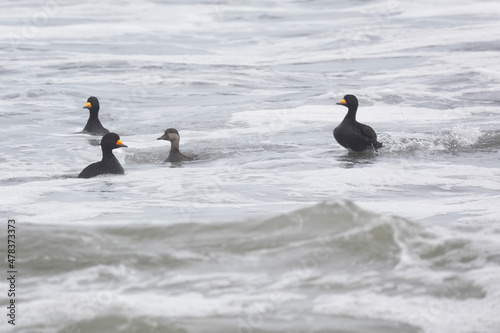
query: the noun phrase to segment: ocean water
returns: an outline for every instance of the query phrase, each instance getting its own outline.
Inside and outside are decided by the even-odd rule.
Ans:
[[[327,1],[323,0],[239,1],[47,1],[5,1],[0,4],[0,203],[2,257],[7,258],[7,219],[16,219],[17,316],[15,327],[7,323],[7,279],[0,281],[1,331],[32,333],[129,332],[448,332],[481,333],[500,332],[500,242],[500,2],[487,0],[421,1]],[[98,96],[101,105],[100,118],[105,127],[119,134],[128,148],[115,150],[126,175],[79,179],[75,177],[87,165],[101,159],[100,138],[80,133],[89,115],[84,106],[89,96]],[[335,142],[331,131],[344,117],[346,108],[335,104],[347,93],[356,94],[360,102],[357,119],[374,127],[384,147],[377,152],[350,153]],[[180,131],[182,152],[197,159],[178,166],[163,162],[169,152],[169,142],[155,140],[170,126]]]

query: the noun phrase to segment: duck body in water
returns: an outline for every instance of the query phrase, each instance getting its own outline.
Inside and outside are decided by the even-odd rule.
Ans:
[[[120,163],[114,155],[112,151],[114,149],[122,147],[127,147],[120,139],[118,135],[114,133],[109,133],[104,135],[100,143],[102,151],[103,156],[101,161],[91,164],[84,168],[78,176],[78,178],[90,178],[101,175],[106,174],[124,174],[124,170]]]
[[[95,135],[104,135],[109,133],[109,130],[103,127],[98,117],[100,107],[99,102],[97,98],[93,96],[88,98],[86,105],[82,108],[87,108],[89,111],[89,118],[86,125],[82,131],[84,133]]]
[[[176,162],[189,161],[193,160],[193,158],[185,155],[180,152],[179,148],[180,140],[180,136],[178,132],[175,128],[168,128],[161,137],[156,140],[166,140],[171,142],[171,147],[170,152],[167,158],[164,162]]]
[[[352,151],[360,152],[369,149],[373,149],[376,151],[382,147],[382,143],[378,142],[376,132],[369,126],[356,121],[356,114],[358,106],[358,101],[355,95],[345,95],[343,99],[337,104],[348,107],[348,112],[344,119],[333,131],[333,136],[340,145]]]

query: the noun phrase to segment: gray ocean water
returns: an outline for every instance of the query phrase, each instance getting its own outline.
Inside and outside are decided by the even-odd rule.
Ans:
[[[7,258],[7,219],[17,220],[17,325],[7,324],[7,280],[0,279],[0,331],[29,333],[132,332],[433,332],[500,333],[500,167],[500,2],[483,0],[415,1],[358,0],[262,1],[80,1],[1,1],[0,5],[0,203],[2,258]],[[128,148],[115,149],[126,175],[79,179],[75,177],[87,165],[101,159],[99,138],[81,133],[89,114],[83,107],[89,95],[100,98],[100,118],[105,127],[119,134]],[[347,93],[359,96],[358,120],[375,128],[384,147],[377,153],[353,154],[336,144],[331,131],[343,118],[347,109],[336,104]],[[168,142],[155,140],[170,126],[179,129],[182,152],[198,159],[178,165],[163,163],[169,152]]]

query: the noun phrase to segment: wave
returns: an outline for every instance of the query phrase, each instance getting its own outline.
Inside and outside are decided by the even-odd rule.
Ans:
[[[254,329],[251,322],[241,320],[251,315],[256,302],[275,308],[266,312],[266,320],[255,331],[269,331],[273,325],[288,327],[282,316],[299,318],[304,312],[330,326],[333,318],[354,318],[345,322],[347,331],[367,331],[359,328],[376,324],[380,332],[427,332],[421,318],[435,321],[437,325],[452,325],[455,332],[463,325],[478,327],[495,318],[496,282],[500,272],[499,245],[496,239],[500,229],[492,223],[459,228],[417,223],[395,216],[381,215],[367,211],[347,200],[331,200],[274,217],[210,224],[191,223],[163,225],[83,226],[54,226],[24,225],[22,230],[23,240],[23,273],[31,279],[25,283],[25,312],[34,314],[20,328],[24,333],[33,327],[47,326],[48,313],[44,309],[60,305],[59,297],[47,298],[46,293],[36,294],[36,281],[47,281],[43,288],[59,296],[60,285],[71,289],[74,297],[65,300],[66,307],[59,312],[60,332],[73,327],[92,327],[99,331],[109,331],[103,324],[121,318],[128,318],[124,328],[148,325],[143,318],[163,332],[170,332],[174,326],[181,332],[196,332],[200,326],[208,325],[209,331],[247,329]],[[428,304],[452,304],[463,313],[479,313],[475,318],[453,316],[453,325],[445,307],[428,307]],[[269,294],[286,294],[286,302],[275,304],[269,302]],[[169,309],[168,320],[165,320],[165,309]]]
[[[382,132],[379,137],[379,141],[383,142],[384,148],[391,152],[408,152],[427,151],[450,152],[450,153],[489,149],[496,149],[500,148],[500,130],[494,130],[484,131],[477,127],[470,127],[461,125],[457,125],[450,130],[437,133],[426,134],[422,137],[412,137],[408,134],[404,133],[401,135],[390,135]]]
[[[493,249],[487,253],[483,249],[489,238],[481,234],[415,223],[399,217],[380,215],[366,211],[349,201],[342,200],[326,202],[268,219],[255,219],[217,224],[202,224],[192,223],[167,225],[104,227],[76,227],[72,228],[29,226],[25,232],[28,238],[25,247],[29,255],[26,259],[25,270],[31,267],[35,270],[43,269],[54,273],[58,268],[66,271],[91,265],[98,253],[103,256],[107,253],[123,253],[127,256],[105,257],[106,265],[119,265],[125,263],[138,270],[145,262],[173,266],[186,265],[216,257],[248,255],[257,252],[269,258],[281,258],[274,265],[282,268],[303,255],[316,252],[339,259],[328,264],[344,271],[349,267],[355,269],[384,269],[390,270],[413,265],[449,270],[461,270],[479,267],[485,263],[498,263],[498,257],[490,255],[500,251],[500,245],[489,244]],[[482,227],[491,227],[492,223],[485,222]],[[164,249],[161,244],[169,244]],[[92,248],[87,244],[94,244]]]

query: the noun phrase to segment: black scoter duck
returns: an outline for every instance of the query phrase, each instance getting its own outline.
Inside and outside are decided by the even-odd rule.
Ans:
[[[337,142],[342,146],[350,150],[359,152],[370,148],[376,150],[382,147],[382,143],[378,142],[376,132],[369,126],[356,121],[356,114],[358,106],[358,101],[356,96],[348,94],[337,104],[348,107],[348,112],[343,121],[334,129],[333,134]]]
[[[87,123],[82,132],[87,133],[94,135],[104,135],[109,133],[109,130],[103,127],[103,126],[98,118],[98,115],[100,107],[99,102],[97,98],[93,96],[88,98],[86,105],[82,108],[87,108],[89,111],[89,118]]]
[[[161,137],[156,140],[166,140],[171,142],[171,147],[170,152],[167,158],[164,162],[175,162],[190,161],[194,158],[186,156],[180,152],[179,148],[180,136],[178,132],[175,128],[168,128]]]
[[[103,156],[100,162],[93,163],[86,167],[82,171],[78,176],[78,178],[91,178],[99,175],[108,174],[124,174],[124,170],[120,163],[114,155],[112,151],[113,149],[123,147],[127,147],[120,139],[118,135],[114,133],[109,133],[104,135],[100,143],[102,151]]]

